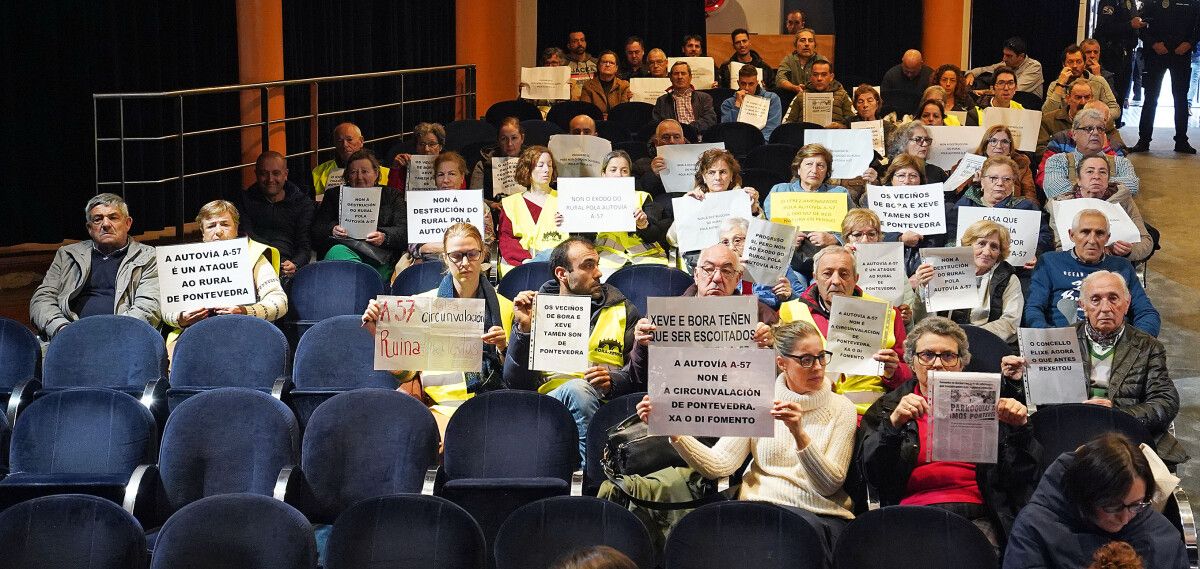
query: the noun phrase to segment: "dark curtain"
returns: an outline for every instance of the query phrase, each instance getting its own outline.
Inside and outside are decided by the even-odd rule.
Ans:
[[[349,3],[338,0],[285,0],[284,8],[285,77],[291,79],[449,65],[455,64],[455,3],[451,1],[379,0]],[[406,101],[453,94],[456,80],[452,71],[416,76],[348,81],[325,84],[318,90],[320,113],[377,105],[398,100],[402,90]],[[411,130],[419,121],[446,122],[454,120],[454,101],[413,104],[409,106],[320,117],[317,143],[322,147],[332,146],[332,128],[341,122],[349,121],[359,125],[367,141]],[[289,117],[310,114],[308,87],[288,88],[286,106]],[[309,122],[298,121],[288,126],[289,153],[310,150]],[[312,186],[308,156],[289,160],[290,180],[304,187]],[[399,142],[398,137],[367,144],[387,166],[390,161],[388,151]],[[332,152],[322,152],[318,161],[332,159]]]
[[[836,40],[835,51],[835,74],[848,92],[852,93],[854,88],[863,82],[878,85],[884,73],[899,62],[904,51],[921,48],[923,24],[923,0],[857,0],[852,2],[839,1],[833,3]],[[926,63],[936,67],[931,61]]]
[[[565,49],[568,32],[582,30],[588,39],[588,52],[595,56],[607,49],[617,52],[619,62],[624,60],[623,50],[625,39],[632,35],[640,36],[645,42],[645,51],[658,47],[669,55],[678,54],[684,36],[692,33],[705,37],[704,1],[696,0],[594,0],[590,1],[566,0],[538,0],[538,34],[537,49],[555,46]]]
[[[1028,47],[1028,55],[1041,63],[1046,87],[1054,80],[1062,69],[1062,49],[1075,42],[1079,7],[1078,3],[1068,2],[1048,2],[1040,0],[1010,0],[1006,2],[974,2],[972,9],[971,67],[994,64],[1001,61],[1002,47],[1005,40],[1013,36],[1022,36]]]
[[[0,4],[0,15],[5,23],[0,63],[6,81],[3,103],[4,160],[6,204],[17,208],[0,227],[0,246],[26,242],[54,243],[66,238],[85,238],[83,207],[96,190],[91,93],[157,91],[236,83],[235,3],[179,0],[148,0],[81,2],[62,0],[9,0]],[[129,186],[126,191],[136,232],[164,227],[177,207],[175,186]],[[126,175],[131,179],[155,179],[175,175],[180,151],[176,142],[157,144],[139,143],[128,146],[125,158]],[[170,104],[126,104],[125,136],[159,136],[179,130],[178,108]],[[200,169],[231,152],[238,153],[236,134],[187,141],[183,152],[189,168]],[[210,98],[194,101],[185,108],[186,129],[237,119],[237,102]],[[219,180],[201,178],[189,183],[186,209],[194,212],[205,191]],[[119,152],[101,149],[101,178],[119,172]],[[100,123],[101,136],[118,136],[116,105],[100,108],[110,118]],[[120,194],[119,186],[106,189]]]

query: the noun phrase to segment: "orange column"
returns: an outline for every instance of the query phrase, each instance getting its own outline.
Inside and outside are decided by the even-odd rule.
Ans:
[[[495,102],[512,99],[519,76],[516,54],[511,40],[516,29],[516,0],[456,0],[456,63],[461,64],[475,64],[477,69],[476,82],[477,90],[476,117],[459,117],[464,118],[478,118]],[[510,38],[498,42],[497,38]]]
[[[282,0],[237,0],[236,6],[239,68],[239,83],[244,84],[282,80],[284,76],[282,27]],[[264,149],[261,128],[257,126],[241,130],[242,163],[252,163]],[[261,106],[261,90],[240,92],[241,125],[262,121]],[[269,118],[280,119],[285,117],[283,89],[273,89],[268,92]],[[286,154],[285,126],[281,123],[272,126],[269,132],[269,149]],[[246,186],[254,182],[254,172],[248,168],[243,170],[243,180]]]
[[[961,66],[964,62],[963,41],[963,29],[970,24],[963,0],[924,0],[923,15],[923,41],[922,50],[926,64],[934,68],[940,65],[949,63]]]

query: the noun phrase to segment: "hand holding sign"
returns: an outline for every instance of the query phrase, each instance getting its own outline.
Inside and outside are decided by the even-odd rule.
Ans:
[[[162,313],[169,314],[219,307],[226,307],[253,303],[257,301],[252,273],[253,260],[249,255],[247,237],[210,242],[156,247],[155,254],[159,275],[159,299]]]

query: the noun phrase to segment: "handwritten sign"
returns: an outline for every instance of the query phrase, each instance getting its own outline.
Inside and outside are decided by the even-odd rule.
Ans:
[[[485,323],[485,305],[483,299],[467,299],[418,296],[378,296],[377,303],[380,307],[380,316],[376,323],[374,370],[401,370],[420,371],[429,370],[471,372],[481,371],[483,347],[481,339]]]
[[[545,294],[538,294],[535,299],[534,313],[532,325],[529,369],[536,371],[578,373],[589,367],[588,358],[589,325],[591,299],[587,296],[572,296]]]
[[[653,345],[660,346],[730,348],[755,348],[754,331],[758,321],[757,302],[755,296],[730,296],[726,297],[651,297],[647,298],[649,319],[656,328],[653,333]]]
[[[800,191],[802,192],[771,192],[768,197],[770,201],[771,221],[791,225],[803,231],[840,232],[842,222],[847,212],[847,195],[844,193]]]
[[[753,281],[773,286],[781,276],[784,276],[792,258],[796,245],[796,236],[798,231],[795,227],[754,218],[750,218],[742,257],[743,267]]]
[[[728,87],[735,90],[739,90],[738,79],[740,70],[745,64],[742,63],[735,60],[731,60],[729,69],[730,75],[730,83]],[[764,69],[760,67],[756,67],[758,83],[763,83]]]
[[[709,89],[713,87],[715,80],[715,69],[713,57],[672,57],[668,59],[668,71],[678,62],[688,63],[692,77],[691,85],[697,90]]]
[[[880,217],[882,231],[902,233],[906,231],[912,231],[920,235],[929,235],[944,234],[946,230],[946,222],[944,198],[941,184],[927,184],[916,186],[867,186],[868,207]]]
[[[998,452],[998,421],[996,412],[1001,379],[999,374],[934,371],[929,372],[932,386],[933,432],[931,447],[932,461],[947,461],[995,464]]]
[[[1041,211],[1000,208],[961,206],[958,209],[958,223],[955,243],[960,244],[967,228],[974,223],[983,219],[994,221],[1010,231],[1010,250],[1009,263],[1015,266],[1019,266],[1036,259],[1036,252],[1042,213]]]
[[[744,95],[736,120],[743,123],[750,124],[756,128],[763,129],[767,122],[770,109],[770,100],[765,97],[753,95]]]
[[[466,222],[473,225],[483,234],[484,205],[481,190],[429,190],[406,192],[408,239],[410,243],[419,243],[440,242],[445,231],[454,224]]]
[[[1124,208],[1117,204],[1094,198],[1075,198],[1064,200],[1051,200],[1050,204],[1054,213],[1055,229],[1063,250],[1069,249],[1073,247],[1069,232],[1076,216],[1081,211],[1088,209],[1098,210],[1108,216],[1110,237],[1106,245],[1110,245],[1119,240],[1131,243],[1137,243],[1141,241],[1140,232]]]
[[[857,271],[859,277],[858,284],[865,292],[895,305],[902,304],[905,293],[909,290],[909,283],[905,272],[903,242],[886,242],[884,243],[859,243],[854,245]]]
[[[803,122],[808,122],[824,126],[833,122],[833,117],[832,110],[834,93],[801,92],[798,96],[802,97],[802,112]],[[808,132],[806,132],[806,143],[808,142],[807,138]]]
[[[669,78],[631,78],[630,82],[631,102],[641,102],[648,103],[652,105],[656,103],[657,99],[664,94],[671,85]]]
[[[969,153],[964,153],[951,174],[943,184],[943,188],[944,192],[949,192],[956,191],[959,186],[971,179],[979,172],[986,159],[985,157]]]
[[[883,363],[875,360],[874,355],[882,348],[884,325],[886,321],[886,314],[890,307],[887,303],[841,295],[834,295],[831,302],[827,342],[827,350],[832,353],[826,371],[851,375],[877,376],[883,373]]]
[[[569,66],[559,66],[557,67],[536,67],[532,68],[522,67],[521,72],[521,98],[539,100],[566,100],[571,98],[571,71]]]
[[[870,130],[872,134],[872,149],[881,156],[886,155],[885,148],[885,132],[882,119],[872,121],[859,121],[851,122],[850,129],[861,129]]]
[[[227,307],[253,303],[257,301],[252,273],[254,261],[249,254],[247,237],[226,240],[170,246],[159,246],[154,250],[159,274],[159,296],[161,313],[172,314],[203,308]]]
[[[492,175],[493,189],[492,194],[497,199],[514,194],[522,193],[527,189],[515,181],[515,171],[520,161],[520,157],[492,157]]]
[[[1021,354],[1025,358],[1027,367],[1024,374],[1025,390],[1030,406],[1067,403],[1078,403],[1087,399],[1086,375],[1083,360],[1083,348],[1074,327],[1056,328],[1018,328],[1018,340]]]
[[[986,129],[979,126],[925,126],[933,140],[930,149],[927,162],[949,171],[964,153],[974,153],[978,146]]]
[[[820,144],[829,150],[833,156],[831,177],[842,179],[856,178],[862,175],[870,165],[874,157],[873,142],[871,131],[860,129],[806,129],[804,133],[806,144]]]
[[[358,188],[342,187],[339,192],[341,202],[339,210],[339,223],[346,231],[348,237],[355,239],[364,239],[371,233],[377,230],[382,187]]]
[[[975,268],[973,258],[973,249],[969,247],[948,247],[944,248],[926,248],[921,250],[923,261],[932,265],[935,275],[926,287],[926,309],[931,312],[968,308],[972,308],[978,305],[978,286],[975,276]]]
[[[558,182],[558,211],[563,217],[563,222],[559,229],[565,232],[589,232],[608,231],[631,232],[636,230],[634,215],[637,205],[634,187],[634,179],[630,177],[616,178],[567,178],[559,177]]]
[[[983,118],[981,127],[985,130],[992,126],[1001,124],[1009,127],[1014,139],[1014,143],[1018,150],[1025,152],[1031,152],[1035,151],[1042,115],[1041,111],[1010,108],[987,107],[983,111]]]
[[[720,349],[697,347],[673,347],[651,346],[649,350],[648,390],[654,402],[655,412],[650,415],[648,427],[651,435],[673,435],[771,437],[774,431],[774,421],[770,414],[774,394],[775,370],[773,351],[750,348]]]
[[[602,158],[612,150],[611,142],[603,138],[589,135],[577,135],[559,134],[550,136],[548,147],[554,157],[556,171],[559,177],[598,177],[602,175],[601,168]]]
[[[672,199],[672,203],[675,216],[675,226],[679,249],[684,252],[697,251],[718,243],[720,239],[719,230],[720,224],[728,217],[740,217],[748,219],[751,217],[751,205],[749,196],[743,191],[736,189],[731,191],[708,193],[703,201],[687,196]]]
[[[437,187],[435,180],[435,165],[436,155],[417,155],[415,154],[410,156],[407,168],[405,189],[412,190],[433,189]]]
[[[703,152],[712,149],[725,149],[724,142],[713,143],[670,145],[658,146],[656,150],[657,156],[662,157],[666,163],[666,168],[659,172],[659,176],[664,186],[665,191],[669,193],[685,193],[695,188],[695,175],[699,158]]]

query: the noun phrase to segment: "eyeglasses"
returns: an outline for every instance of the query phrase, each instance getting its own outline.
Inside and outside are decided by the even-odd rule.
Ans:
[[[781,353],[779,354],[795,361],[803,368],[812,368],[819,361],[823,367],[827,364],[832,352],[828,351],[823,351],[816,355],[806,354],[797,354]]]
[[[1016,179],[1012,177],[992,176],[984,176],[984,178],[988,180],[994,184],[1001,185],[1007,185],[1012,184]]]
[[[933,141],[933,137],[923,136],[915,136],[909,138],[909,141],[917,144],[921,146],[927,146],[931,145]]]
[[[1102,126],[1087,126],[1083,127],[1076,127],[1075,130],[1089,133],[1090,134],[1104,132],[1105,128]]]
[[[928,366],[934,365],[935,361],[940,360],[945,366],[955,366],[959,361],[959,354],[954,352],[944,352],[922,351],[915,354],[917,361],[923,365]]]
[[[446,257],[454,264],[459,264],[466,260],[472,262],[476,261],[482,257],[482,251],[475,249],[471,250],[465,251],[458,251],[446,253]]]
[[[719,273],[722,280],[727,281],[732,280],[740,273],[732,267],[728,266],[717,267],[709,265],[702,265],[697,267],[697,269],[705,280],[711,279],[714,274]]]
[[[993,86],[1002,87],[1011,87],[1016,85],[1016,81],[1012,80],[1007,80],[1003,81],[996,81]]]
[[[1133,515],[1139,514],[1150,506],[1152,502],[1150,500],[1131,503],[1133,504],[1122,504],[1106,506],[1100,506],[1100,509],[1106,513],[1114,515],[1122,513],[1124,510],[1128,510]]]
[[[986,142],[990,145],[1009,146],[1013,143],[1008,139],[988,138]]]
[[[443,146],[440,142],[435,141],[431,142],[419,141],[414,145],[418,148],[435,148]]]
[[[720,243],[727,246],[735,246],[744,245],[746,238],[741,236],[737,236],[727,239],[721,239]]]

